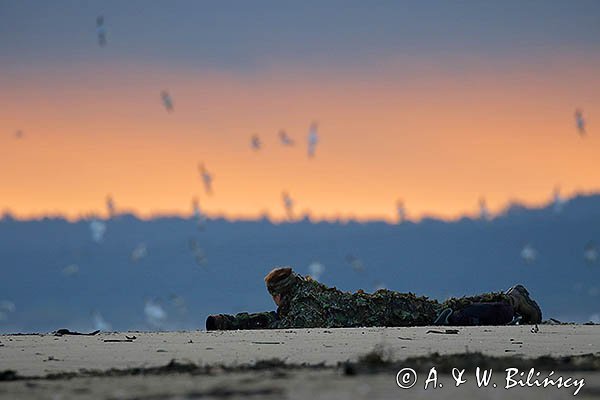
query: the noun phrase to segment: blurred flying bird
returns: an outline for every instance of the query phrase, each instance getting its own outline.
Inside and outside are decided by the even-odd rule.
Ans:
[[[251,138],[251,146],[254,151],[257,151],[261,149],[262,144],[260,139],[258,135],[254,134]]]
[[[79,269],[78,265],[74,264],[71,264],[63,268],[62,273],[66,276],[73,276],[79,273]]]
[[[319,280],[321,276],[325,269],[324,265],[317,261],[314,261],[308,266],[309,274],[313,279],[318,280]]]
[[[285,146],[292,146],[294,145],[294,141],[290,138],[284,130],[280,130],[278,134],[280,139],[281,144]]]
[[[173,306],[177,309],[179,313],[185,313],[187,312],[186,303],[184,299],[180,296],[175,294],[170,294],[169,298]]]
[[[318,131],[318,125],[316,122],[312,122],[309,129],[308,140],[308,157],[310,158],[314,157],[316,149],[319,140]]]
[[[3,300],[1,301],[0,302],[0,311],[3,311],[9,313],[13,313],[16,311],[16,307],[14,303],[11,301],[7,300]]]
[[[107,39],[106,38],[107,34],[103,16],[98,16],[96,19],[96,28],[98,40],[98,45],[99,43],[100,47],[104,47],[107,43]]]
[[[198,266],[206,266],[207,262],[207,258],[204,251],[200,248],[196,250],[194,256],[195,261]]]
[[[345,259],[350,265],[355,272],[361,272],[364,270],[364,266],[361,260],[354,256],[355,255],[348,254]]]
[[[564,198],[561,195],[560,191],[560,187],[556,186],[553,192],[553,211],[557,214],[561,212],[566,202]]]
[[[580,136],[584,136],[586,133],[586,129],[585,127],[586,123],[581,109],[576,109],[575,113],[575,117],[577,129]]]
[[[2,300],[4,301],[0,301],[0,321],[6,320],[9,318],[9,314],[11,314],[15,312],[16,311],[16,307],[14,303],[10,301],[6,300]]]
[[[203,228],[203,225],[206,219],[206,218],[203,214],[200,208],[198,199],[195,196],[192,200],[192,204],[194,219],[195,219],[197,223],[199,228]]]
[[[23,134],[22,130],[17,130],[15,133],[15,138],[18,139],[19,139],[23,138],[24,134]]]
[[[116,215],[116,208],[115,203],[111,195],[109,193],[106,198],[106,205],[107,211],[109,218],[114,218]]]
[[[92,317],[93,319],[94,328],[95,330],[99,330],[105,332],[110,332],[112,328],[110,324],[106,321],[100,313],[94,312]]]
[[[536,250],[532,245],[528,243],[528,244],[525,245],[521,251],[521,258],[528,264],[535,262],[538,254]]]
[[[491,215],[490,214],[485,198],[481,197],[479,200],[480,219],[485,221],[490,220]]]
[[[193,254],[195,259],[196,264],[199,266],[205,266],[207,262],[207,260],[206,255],[204,251],[200,246],[197,240],[193,238],[189,240],[189,247]]]
[[[163,308],[159,303],[152,300],[147,300],[145,304],[144,311],[146,318],[147,322],[151,325],[159,328],[167,317],[167,314]]]
[[[192,238],[191,238],[188,243],[190,250],[195,250],[195,249],[199,248],[199,244],[196,239]]]
[[[98,243],[102,241],[107,228],[106,229],[106,225],[103,221],[97,220],[92,220],[90,223],[90,227],[93,240]]]
[[[147,256],[147,248],[145,244],[144,243],[140,243],[135,247],[131,253],[130,258],[132,262],[136,263]]]
[[[282,191],[282,198],[285,210],[286,210],[287,216],[289,220],[293,220],[293,210],[294,202],[293,200],[288,193],[288,192],[284,191],[283,193]]]
[[[396,202],[397,220],[399,224],[403,223],[406,219],[406,211],[404,203],[401,199]]]
[[[212,174],[209,173],[205,167],[203,163],[200,163],[198,167],[199,172],[203,181],[205,191],[208,195],[212,195],[212,178],[213,180]]]
[[[587,263],[591,264],[596,263],[597,259],[598,261],[599,252],[597,247],[594,242],[589,241],[586,245],[584,249],[584,258]]]
[[[173,111],[174,111],[174,107],[172,99],[170,94],[166,90],[162,90],[160,94],[163,104],[165,108],[169,113]]]

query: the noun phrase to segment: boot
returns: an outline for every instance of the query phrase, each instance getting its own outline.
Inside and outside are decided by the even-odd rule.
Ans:
[[[530,298],[528,291],[523,285],[515,285],[505,292],[509,298],[515,312],[522,317],[522,324],[539,324],[542,320],[542,313],[540,308],[536,302]]]

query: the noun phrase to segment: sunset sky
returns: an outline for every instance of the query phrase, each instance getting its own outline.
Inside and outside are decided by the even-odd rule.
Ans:
[[[350,218],[394,220],[396,200],[403,199],[410,219],[432,216],[447,218],[477,214],[479,197],[485,197],[492,212],[500,212],[511,200],[537,206],[548,202],[555,186],[566,196],[600,189],[600,1],[459,2],[345,1],[153,1],[0,1],[0,208],[23,218],[60,214],[72,218],[91,213],[105,213],[105,197],[112,194],[118,209],[147,217],[157,214],[190,214],[192,198],[198,196],[202,210],[213,216],[252,218],[267,213],[276,220],[285,216],[281,191],[290,192],[298,214],[310,212],[314,219]],[[309,124],[318,120],[320,140],[314,158],[308,159],[306,147]],[[205,195],[197,167],[201,161],[214,176],[213,196]],[[96,35],[96,16],[105,16],[108,46],[99,47]],[[587,124],[587,135],[579,136],[573,112],[581,107]],[[159,93],[166,88],[174,100],[174,113],[165,111]],[[294,147],[282,147],[276,135],[282,128],[297,142]],[[265,146],[258,152],[250,148],[250,136],[257,133]]]

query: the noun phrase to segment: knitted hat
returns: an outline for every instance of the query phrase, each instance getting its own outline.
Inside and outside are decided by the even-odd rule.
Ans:
[[[297,279],[297,275],[293,271],[291,267],[280,267],[272,270],[264,279],[268,290],[271,295],[274,296],[278,294],[283,294],[288,291],[292,288]]]

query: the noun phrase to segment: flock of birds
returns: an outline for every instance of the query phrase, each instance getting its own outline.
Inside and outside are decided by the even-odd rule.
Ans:
[[[597,262],[600,254],[598,246],[592,241],[588,241],[583,248],[583,258],[587,264],[593,264]],[[537,249],[530,243],[525,243],[519,255],[526,264],[531,264],[535,263],[539,255]],[[561,195],[559,186],[555,188],[552,194],[552,209],[555,214],[559,214],[563,211],[564,207],[567,202]],[[479,203],[479,216],[480,220],[487,221],[491,219],[492,217],[486,203],[485,198],[480,198]]]
[[[148,324],[155,328],[161,329],[168,315],[164,308],[159,301],[150,299],[145,302],[144,311]],[[308,159],[314,158],[319,140],[318,123],[314,120],[309,126],[306,145]],[[96,243],[102,243],[107,232],[107,221],[99,219],[92,219],[89,224],[91,239]],[[213,175],[201,161],[198,165],[198,172],[206,195],[210,196],[214,194],[213,183]],[[189,248],[196,263],[204,267],[207,263],[206,253],[196,238],[190,238],[189,243]],[[107,31],[104,16],[97,16],[96,21],[97,44],[101,47],[107,46]],[[531,243],[526,243],[520,252],[520,256],[526,264],[533,264],[538,257],[538,252]],[[148,256],[148,249],[145,243],[139,243],[132,249],[129,260],[133,263],[138,263]],[[193,217],[200,229],[204,229],[207,218],[200,208],[199,200],[196,196],[192,201]],[[597,263],[599,256],[598,247],[592,242],[585,244],[583,257],[587,263]],[[294,200],[287,191],[283,191],[281,196],[284,209],[289,220],[294,220]],[[582,137],[586,135],[586,122],[582,110],[578,108],[574,112],[575,124],[578,134]],[[168,90],[161,90],[160,97],[163,107],[169,113],[173,113],[175,109],[173,99]],[[15,304],[6,300],[0,302],[0,322],[16,311]],[[352,254],[348,254],[345,259],[346,263],[356,272],[361,272],[365,270],[363,262]],[[107,331],[111,329],[111,325],[104,319],[100,313],[94,312],[92,317],[95,328],[100,330]],[[318,280],[325,271],[325,266],[316,260],[308,266],[308,273]],[[281,145],[288,147],[296,146],[296,141],[282,128],[278,133],[278,138]],[[479,218],[484,221],[491,220],[492,216],[487,206],[485,198],[479,198]],[[553,208],[556,213],[562,212],[565,201],[560,194],[560,190],[556,188],[553,194]],[[396,204],[397,223],[407,222],[407,214],[405,205],[402,200],[398,200]],[[118,215],[113,197],[109,195],[106,199],[106,207],[109,220]],[[258,134],[253,134],[250,138],[250,148],[254,151],[260,151],[262,147],[262,140]],[[170,300],[180,312],[185,312],[185,301],[180,296],[171,295]],[[75,264],[68,264],[61,272],[66,276],[73,276],[79,274],[79,267]],[[24,139],[24,132],[20,129],[15,132],[15,139]],[[379,283],[376,288],[383,288],[384,284]]]

